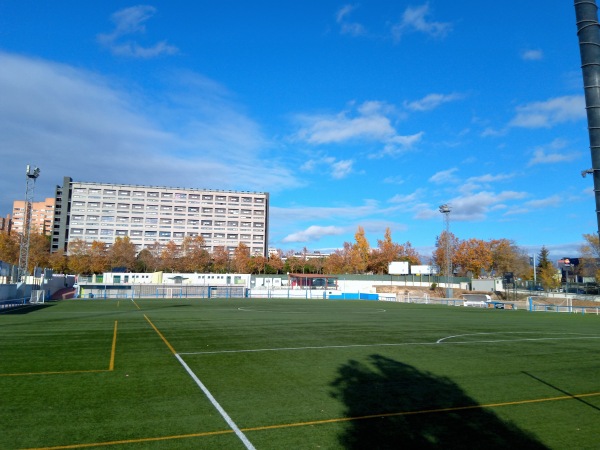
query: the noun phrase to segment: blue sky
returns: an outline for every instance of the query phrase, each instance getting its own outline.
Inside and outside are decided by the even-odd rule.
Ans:
[[[111,1],[64,1],[48,2],[4,0],[0,4],[0,212],[11,213],[13,200],[24,198],[26,164],[41,168],[35,191],[36,200],[51,197],[64,176],[84,181],[270,192],[271,200],[270,247],[330,251],[353,241],[358,225],[363,227],[373,248],[389,226],[396,243],[410,242],[425,257],[429,256],[444,225],[438,205],[451,204],[451,231],[461,239],[509,239],[533,254],[545,244],[554,260],[576,254],[584,233],[595,233],[597,228],[591,178],[580,177],[591,165],[573,2],[394,1],[376,0],[349,3],[325,0],[259,1],[156,1],[142,4]]]

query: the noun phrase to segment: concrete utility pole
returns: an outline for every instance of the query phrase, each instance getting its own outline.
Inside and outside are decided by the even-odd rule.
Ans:
[[[36,167],[32,168],[27,164],[26,173],[26,190],[24,206],[25,208],[23,220],[23,227],[20,240],[20,250],[18,272],[18,282],[25,282],[28,269],[29,250],[31,226],[31,210],[34,196],[35,182],[39,175],[40,169]]]

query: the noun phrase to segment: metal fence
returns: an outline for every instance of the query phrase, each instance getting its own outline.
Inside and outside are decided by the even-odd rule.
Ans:
[[[576,305],[573,304],[573,298],[565,298],[564,301],[559,304],[549,302],[548,299],[544,299],[539,297],[528,297],[528,310],[535,312],[550,312],[565,313],[588,314],[593,314],[600,315],[600,302],[590,301],[592,303],[596,303],[598,304]]]
[[[18,307],[20,307],[27,304],[30,300],[30,299],[31,298],[27,297],[25,298],[21,298],[8,300],[4,300],[0,301],[0,312],[1,312]]]
[[[138,285],[89,285],[85,284],[79,286],[79,298],[88,299],[147,298],[242,298],[247,296],[246,288],[242,286],[213,286],[148,284]]]

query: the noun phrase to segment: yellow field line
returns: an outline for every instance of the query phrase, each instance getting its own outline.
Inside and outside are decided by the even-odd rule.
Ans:
[[[518,401],[484,404],[426,410],[409,411],[394,413],[386,413],[352,417],[328,419],[313,421],[244,428],[239,429],[243,432],[258,431],[325,424],[347,422],[377,418],[404,416],[423,414],[430,414],[461,411],[509,406],[584,398],[587,397],[599,396],[600,392],[579,394],[548,398],[533,399]],[[178,435],[113,441],[97,443],[76,444],[61,446],[23,449],[26,450],[57,450],[96,447],[123,444],[129,444],[178,439],[182,439],[215,435],[230,434],[234,432],[233,430],[224,430],[219,431]]]
[[[478,405],[474,405],[426,410],[409,411],[393,413],[387,413],[341,418],[327,419],[315,421],[283,424],[240,429],[245,432],[250,431],[259,431],[271,429],[305,426],[363,420],[379,418],[405,416],[425,414],[429,414],[462,411],[477,409],[493,408],[554,401],[583,398],[586,397],[599,396],[600,392],[586,394],[572,395],[548,398],[534,399],[518,401]]]
[[[114,369],[114,365],[116,349],[117,331],[118,325],[118,321],[115,320],[114,328],[112,345],[111,350],[111,355],[109,365],[109,371],[113,371]]]
[[[0,373],[0,377],[30,376],[37,375],[49,375],[66,374],[89,373],[98,373],[110,371],[114,371],[114,365],[116,350],[117,333],[118,325],[118,321],[115,321],[114,327],[112,344],[111,349],[111,354],[108,369],[86,370],[58,371],[33,372],[15,373]]]
[[[144,317],[156,332],[167,346],[174,355],[177,354],[175,350],[167,340],[157,328],[145,314],[144,313]]]
[[[141,310],[140,306],[134,301],[136,300],[131,299],[133,300],[131,300],[138,310]]]

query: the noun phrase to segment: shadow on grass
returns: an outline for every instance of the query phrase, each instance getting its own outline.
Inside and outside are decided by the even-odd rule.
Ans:
[[[16,315],[27,314],[47,308],[53,306],[53,303],[45,303],[41,304],[37,304],[33,305],[29,304],[16,306],[11,308],[7,308],[0,310],[0,315]]]
[[[396,449],[400,448],[437,449],[470,449],[479,448],[492,449],[525,448],[532,450],[547,448],[534,438],[510,423],[504,422],[491,411],[482,408],[448,411],[438,411],[447,408],[459,408],[467,406],[477,406],[477,402],[468,396],[450,379],[418,370],[413,367],[379,355],[371,355],[369,365],[350,360],[339,369],[339,376],[332,384],[334,397],[344,402],[346,406],[346,416],[360,419],[350,421],[344,434],[340,436],[340,442],[345,449]],[[385,417],[364,417],[380,415]]]

